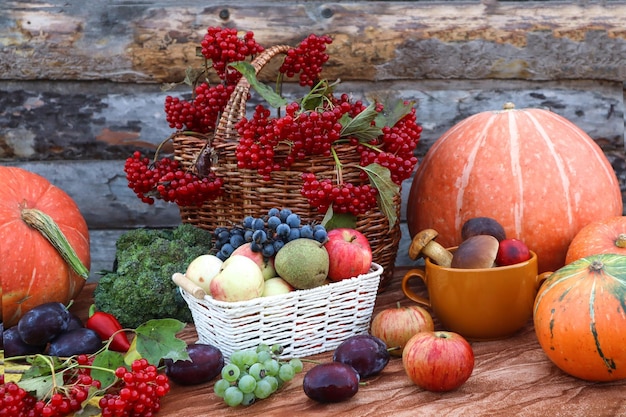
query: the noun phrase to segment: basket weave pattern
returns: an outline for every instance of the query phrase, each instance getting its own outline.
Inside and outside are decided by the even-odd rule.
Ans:
[[[320,178],[336,178],[336,170],[332,156],[311,156],[305,160],[296,162],[287,170],[271,172],[271,181],[264,181],[255,170],[238,168],[235,151],[240,138],[234,125],[246,115],[246,102],[250,93],[250,84],[243,76],[238,83],[218,123],[214,136],[208,139],[210,149],[214,157],[212,167],[216,175],[223,180],[223,194],[215,200],[208,201],[201,207],[180,207],[181,221],[212,231],[217,227],[238,224],[247,216],[259,217],[266,214],[272,207],[288,208],[300,215],[303,223],[321,222],[324,216],[311,206],[300,191],[302,185],[301,174],[305,172],[313,172]],[[367,237],[372,247],[374,261],[385,269],[379,288],[383,289],[391,278],[401,233],[399,221],[390,228],[388,218],[376,207],[357,218],[356,228]],[[181,134],[173,138],[175,157],[186,167],[192,167],[201,151],[207,144],[207,139]],[[291,46],[277,45],[264,51],[252,63],[258,73],[274,57],[287,51]],[[351,147],[335,146],[338,156],[344,165],[359,164],[359,157]],[[352,169],[343,171],[343,180],[356,184],[366,183],[360,177],[360,170]],[[401,203],[399,194],[394,199],[395,216],[399,219]]]
[[[181,288],[180,292],[191,309],[200,343],[207,343],[218,347],[227,359],[236,350],[254,348],[262,343],[283,345],[284,350],[282,358],[304,357],[331,350],[351,336],[368,332],[383,267],[374,263],[369,273],[353,278],[307,290],[298,290],[285,294],[238,302],[220,302],[206,295],[204,299],[197,299]]]

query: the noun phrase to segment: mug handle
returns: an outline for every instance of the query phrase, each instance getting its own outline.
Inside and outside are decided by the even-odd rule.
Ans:
[[[406,272],[402,280],[402,290],[406,297],[412,300],[417,303],[430,308],[431,306],[430,301],[426,298],[415,293],[409,286],[409,281],[414,278],[419,278],[426,284],[425,270],[417,268],[416,269],[412,269]]]
[[[536,289],[539,290],[540,288],[549,276],[553,274],[553,272],[551,271],[547,271],[537,275],[536,282]]]

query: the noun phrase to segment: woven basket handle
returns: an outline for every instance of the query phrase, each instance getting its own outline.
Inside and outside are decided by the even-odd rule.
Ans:
[[[251,86],[246,78],[242,77],[238,82],[226,105],[217,125],[215,132],[215,136],[212,141],[214,145],[226,142],[238,141],[237,133],[234,125],[246,115],[246,104]],[[276,45],[265,50],[256,57],[251,63],[257,75],[268,63],[271,59],[280,54],[284,54],[293,47],[289,45]]]

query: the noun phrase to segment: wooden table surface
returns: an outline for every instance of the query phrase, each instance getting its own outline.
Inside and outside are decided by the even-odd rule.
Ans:
[[[457,390],[445,393],[433,393],[421,390],[410,381],[403,370],[401,358],[393,358],[380,375],[366,380],[354,397],[345,402],[333,404],[319,404],[307,398],[302,389],[303,372],[315,365],[306,362],[304,371],[271,397],[246,407],[229,408],[213,392],[213,381],[202,385],[183,387],[172,384],[172,390],[162,401],[161,416],[174,417],[225,416],[280,416],[290,414],[296,416],[377,416],[564,416],[573,417],[626,416],[626,381],[607,383],[593,383],[580,380],[563,373],[549,361],[538,344],[531,322],[519,334],[504,340],[471,343],[475,354],[475,366],[472,376]],[[399,301],[406,305],[412,303],[402,293],[399,283],[406,268],[397,268],[388,288],[378,296],[374,313],[382,309],[393,306]],[[81,316],[86,316],[94,284],[88,284],[71,310]],[[194,327],[189,324],[178,336],[188,341],[195,341],[197,337]],[[331,361],[332,351],[309,357],[316,361]],[[435,317],[436,327],[440,327]]]

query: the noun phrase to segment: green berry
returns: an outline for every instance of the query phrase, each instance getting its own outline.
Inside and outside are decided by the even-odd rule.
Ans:
[[[243,393],[238,387],[234,386],[229,386],[231,387],[227,388],[224,394],[224,400],[228,406],[234,407],[240,405],[243,400]]]

